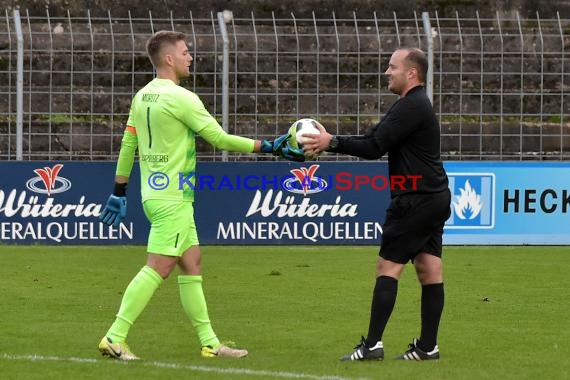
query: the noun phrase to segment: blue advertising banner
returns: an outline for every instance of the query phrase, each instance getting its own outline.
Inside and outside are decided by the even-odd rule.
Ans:
[[[127,219],[118,227],[111,227],[100,223],[98,218],[113,188],[115,163],[79,162],[1,162],[0,167],[0,241],[5,244],[13,243],[68,244],[117,244],[146,243],[149,227],[140,206],[139,173],[137,167],[133,172],[131,185],[133,190],[129,191]]]
[[[196,187],[196,204],[197,224],[201,242],[208,244],[378,244],[381,238],[383,220],[390,197],[387,165],[383,163],[360,164],[331,162],[319,163],[266,162],[262,163],[233,163],[229,164],[211,163],[198,164],[199,175]]]
[[[525,244],[542,245],[561,245],[570,244],[570,163],[566,162],[447,162],[445,166],[449,176],[452,195],[452,214],[446,225],[444,244],[478,244],[521,245]]]
[[[386,162],[314,162],[300,163],[278,162],[214,163],[198,163],[198,174],[169,180],[194,187],[196,197],[195,214],[201,244],[380,244],[385,211],[389,203],[390,187],[404,183],[405,178],[389,177]],[[118,228],[105,226],[97,220],[112,188],[115,166],[114,162],[2,162],[0,166],[0,238],[2,243],[83,244],[146,244],[149,226],[140,204],[140,180],[137,164],[132,174],[129,187],[127,220]],[[518,162],[449,162],[444,165],[448,171],[452,195],[451,216],[445,225],[444,244],[540,244],[551,245],[570,244],[568,216],[570,207],[570,163]],[[405,183],[413,185],[422,178],[408,178]],[[160,185],[164,179],[154,178],[154,185]]]

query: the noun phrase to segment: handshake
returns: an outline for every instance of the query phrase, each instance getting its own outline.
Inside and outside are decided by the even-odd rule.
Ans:
[[[290,161],[302,162],[305,161],[304,151],[302,148],[294,147],[290,144],[290,140],[292,137],[290,133],[286,133],[278,137],[274,140],[262,140],[260,150],[261,153],[270,153],[275,156],[279,156],[286,159]]]

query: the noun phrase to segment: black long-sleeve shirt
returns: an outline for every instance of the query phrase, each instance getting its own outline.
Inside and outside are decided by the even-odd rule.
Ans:
[[[337,148],[330,151],[370,159],[378,159],[388,152],[388,163],[392,186],[391,197],[411,192],[430,193],[440,192],[448,188],[448,179],[440,157],[440,126],[430,101],[422,85],[411,89],[405,96],[394,103],[379,123],[361,136],[338,137],[339,143]],[[402,176],[406,178],[403,186],[397,185],[394,176]],[[414,177],[416,186],[414,187]]]

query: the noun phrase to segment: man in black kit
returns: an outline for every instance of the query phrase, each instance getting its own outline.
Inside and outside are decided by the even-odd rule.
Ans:
[[[382,336],[395,304],[399,279],[406,263],[411,260],[422,288],[421,303],[421,334],[419,339],[414,338],[407,351],[396,358],[404,360],[432,360],[440,357],[437,341],[438,330],[444,303],[444,292],[442,272],[442,237],[444,224],[450,214],[451,195],[448,186],[448,179],[440,157],[440,127],[430,101],[425,92],[424,84],[428,68],[426,56],[420,49],[401,47],[394,52],[385,73],[389,79],[388,89],[400,97],[392,106],[380,122],[362,136],[341,137],[328,134],[320,125],[320,135],[305,135],[304,147],[307,156],[318,154],[324,150],[369,159],[378,159],[388,152],[389,176],[402,176],[408,179],[403,186],[393,186],[391,193],[391,202],[387,210],[377,268],[377,275],[372,300],[368,337],[363,337],[353,352],[341,357],[342,361],[381,360],[385,357]]]

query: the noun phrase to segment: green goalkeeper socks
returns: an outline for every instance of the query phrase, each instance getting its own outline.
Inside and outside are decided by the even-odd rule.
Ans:
[[[202,276],[190,275],[180,275],[178,278],[181,302],[184,310],[196,331],[202,347],[209,346],[216,348],[220,345],[220,343],[212,328],[208,314],[207,307],[202,287]]]
[[[108,332],[106,336],[110,338],[113,343],[124,342],[128,334],[129,330],[138,317],[142,312],[152,297],[156,289],[160,286],[163,281],[162,277],[153,269],[148,266],[144,266],[128,285],[123,296],[120,308],[115,320]]]

